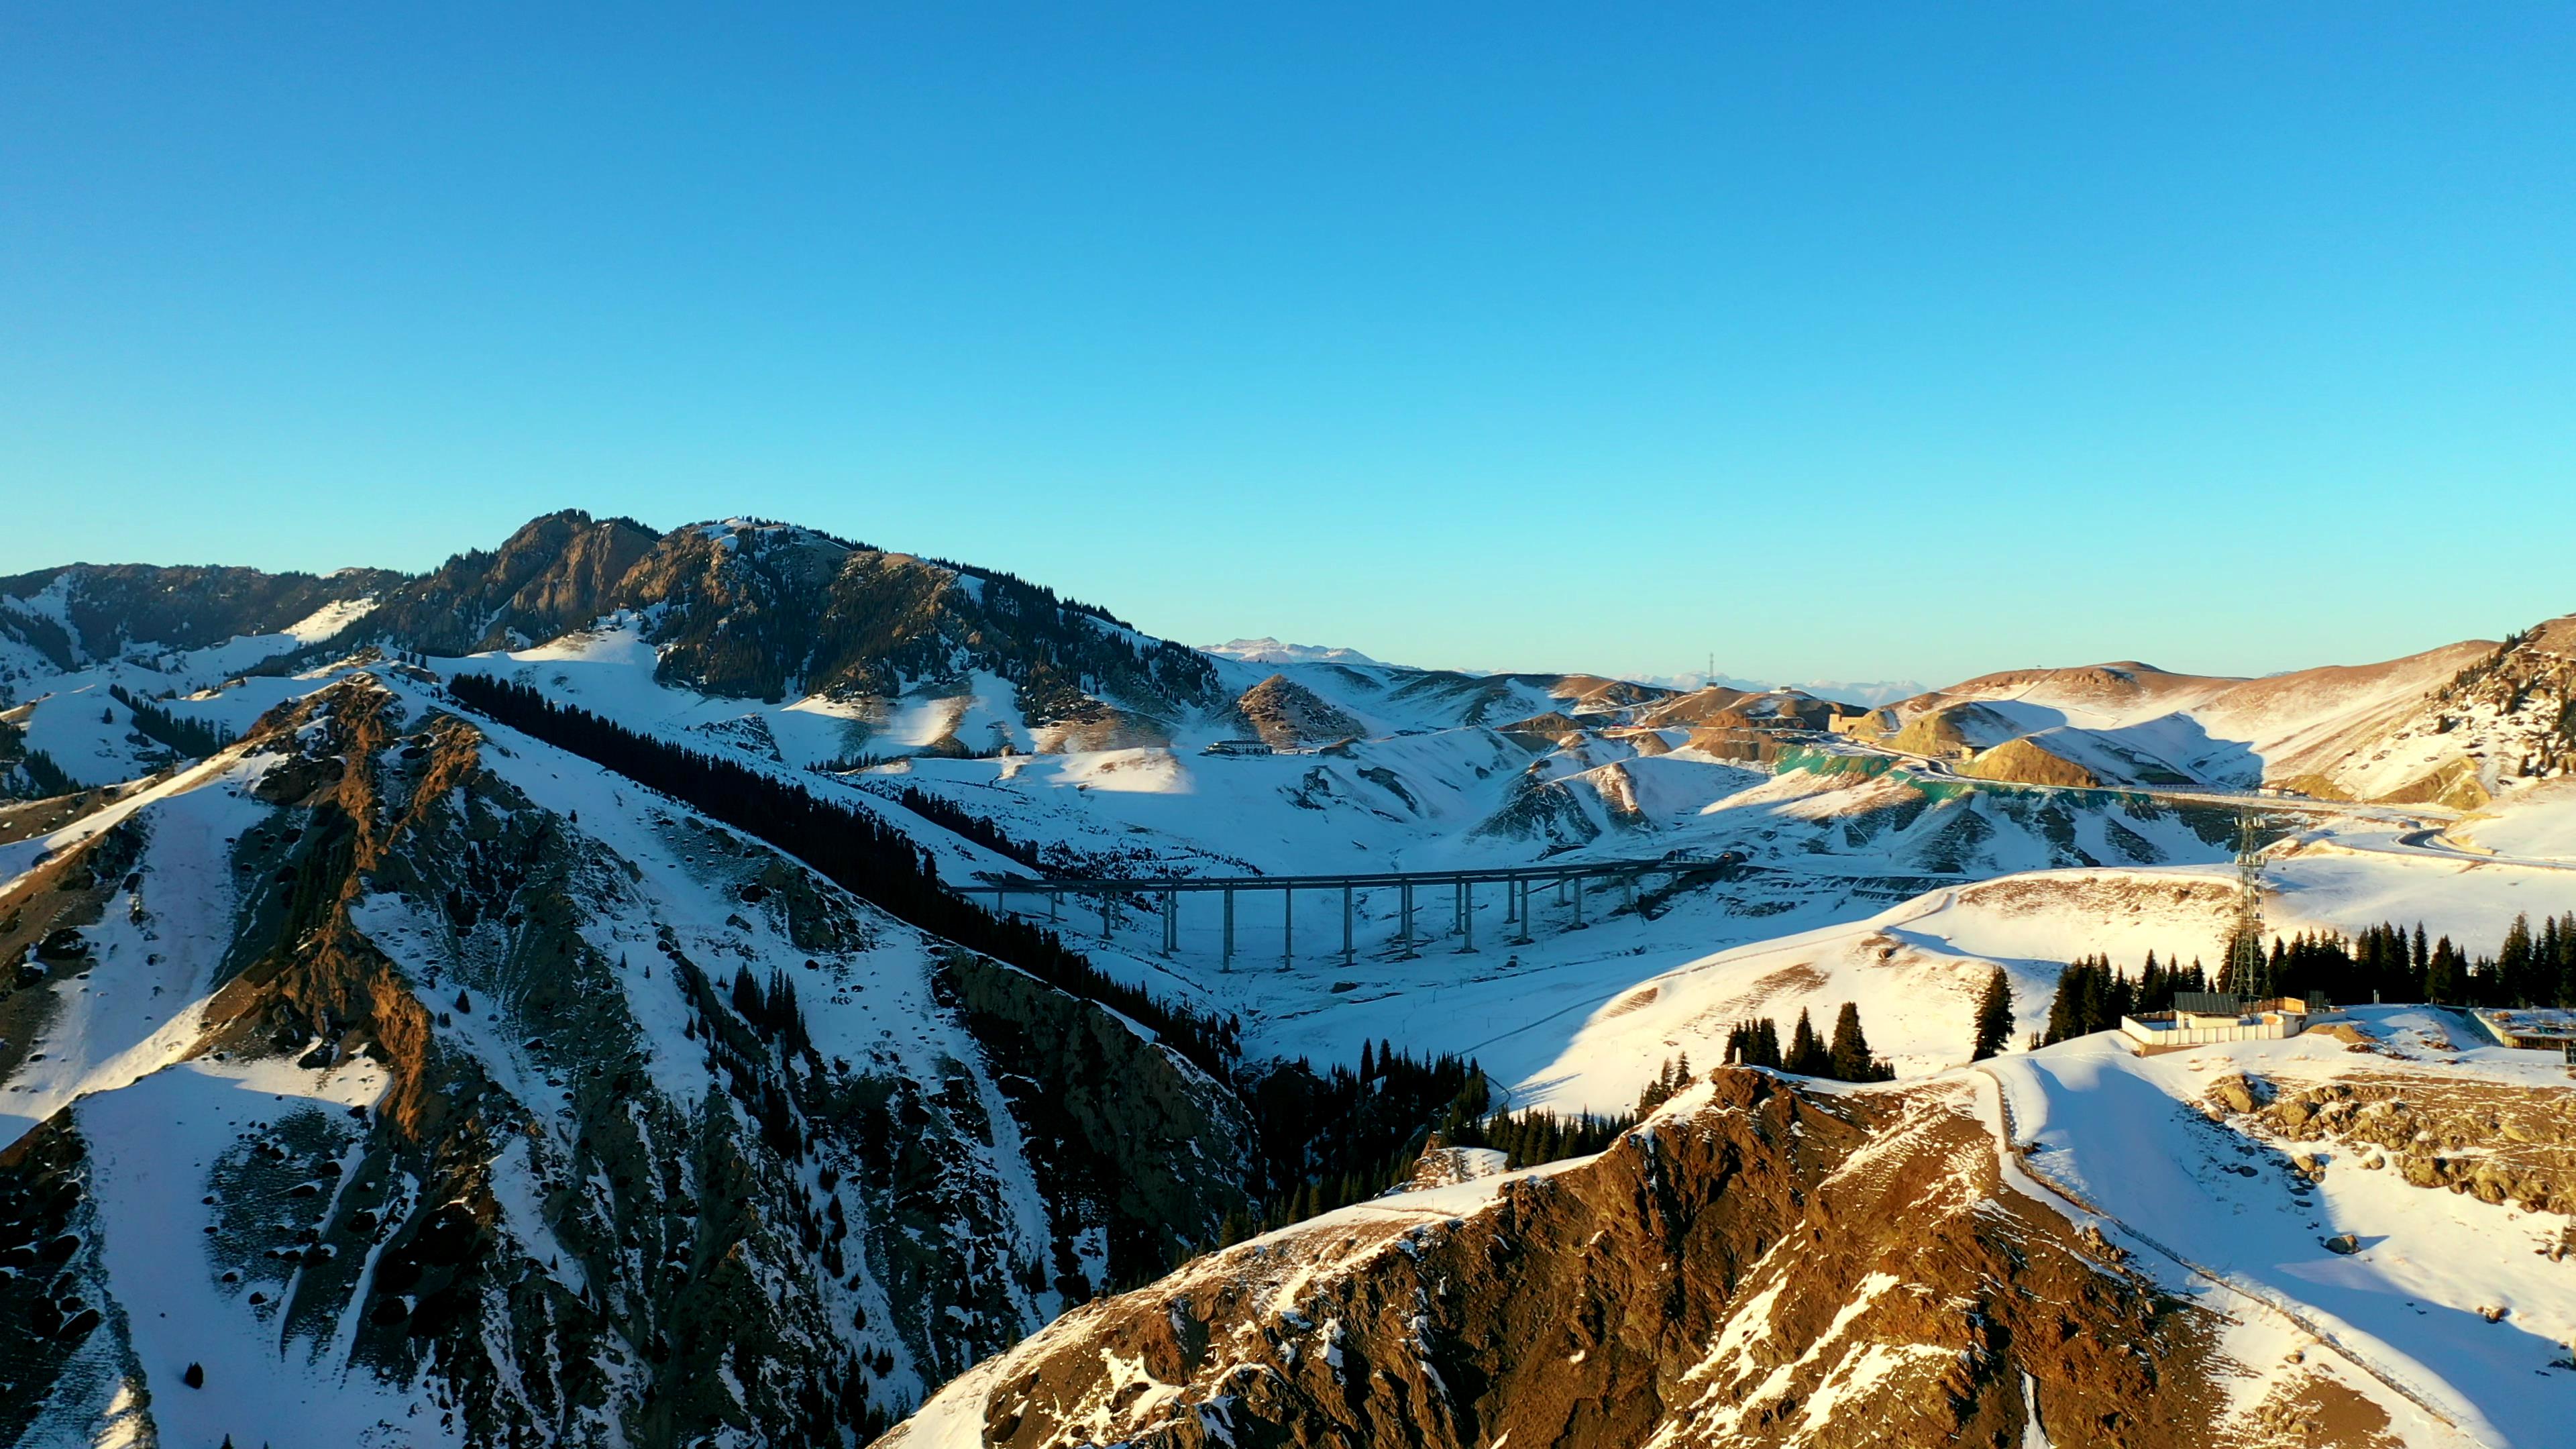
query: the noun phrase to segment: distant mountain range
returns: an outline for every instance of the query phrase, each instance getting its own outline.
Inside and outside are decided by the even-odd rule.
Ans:
[[[1867,707],[1886,705],[1924,693],[1927,686],[1916,680],[1900,680],[1864,682],[1818,679],[1799,681],[1765,681],[1723,674],[1653,675],[1637,682],[1664,688],[1691,690],[1713,686],[1755,693],[1777,690],[1792,690],[1828,700]]]
[[[1203,652],[1248,663],[1267,664],[1298,663],[1334,663],[1372,666],[1381,662],[1354,649],[1285,643],[1275,638],[1266,636],[1258,639],[1236,639],[1225,644],[1201,646]]]

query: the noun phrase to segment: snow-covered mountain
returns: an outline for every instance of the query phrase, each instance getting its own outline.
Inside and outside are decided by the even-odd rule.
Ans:
[[[2576,1326],[2549,1261],[2436,1248],[2566,1229],[2570,1092],[2529,1054],[2478,1047],[2457,1012],[2393,1007],[2355,1019],[2363,1034],[2137,1061],[2099,1037],[2028,1051],[2070,960],[2217,959],[2233,911],[2239,809],[2263,781],[2266,914],[2284,937],[2418,923],[2481,957],[2576,910],[2570,620],[2388,663],[2245,682],[2118,665],[1989,675],[1871,712],[1818,688],[1665,687],[1597,675],[1422,670],[1264,640],[1195,651],[1010,576],[754,519],[655,529],[562,512],[419,577],[69,567],[1,582],[0,832],[0,1442],[856,1443],[937,1392],[911,1442],[1579,1442],[2271,1444],[2545,1442],[2518,1386]],[[1710,1069],[1745,1019],[1829,1021],[1850,1004],[1899,1080],[1865,1089]],[[945,883],[1040,876],[1359,877],[1351,890],[1011,900],[1016,924],[964,907]],[[1462,1146],[1394,1198],[1434,1125],[1482,1132],[1486,1111],[1627,1114],[1689,1062],[1680,1093],[1636,1133],[1520,1126],[1524,1168]],[[1494,885],[1418,887],[1409,939],[1391,872],[1562,870],[1526,902]],[[2019,1023],[2002,1058],[1970,1065],[1979,990],[2000,969]],[[2439,1151],[2323,1112],[2389,1099]],[[1691,862],[1622,886],[1617,862]]]
[[[1675,691],[1693,691],[1715,687],[1750,693],[1761,693],[1776,690],[1792,690],[1822,699],[1869,708],[1895,703],[1923,693],[1927,686],[1916,680],[1854,681],[1828,679],[1781,682],[1702,672],[1693,674],[1650,676],[1638,682]]]
[[[2468,641],[2377,665],[2312,669],[2252,680],[2174,674],[2135,662],[1985,675],[1893,706],[1904,731],[1892,743],[1927,754],[1973,753],[1968,772],[2045,783],[2275,785],[2326,798],[2480,806],[2528,780],[2565,776],[2576,767],[2576,616],[2550,621],[2502,642]]]
[[[1201,646],[1202,652],[1251,664],[1294,664],[1321,663],[1355,665],[1374,665],[1380,662],[1356,650],[1342,647],[1306,645],[1285,643],[1275,637],[1266,636],[1256,639],[1239,638],[1224,644]]]

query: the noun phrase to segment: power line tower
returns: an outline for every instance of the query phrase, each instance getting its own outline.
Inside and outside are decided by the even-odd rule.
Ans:
[[[2258,844],[2261,816],[2250,807],[2240,810],[2238,851],[2235,858],[2237,885],[2228,953],[2218,989],[2247,1001],[2273,995],[2266,950],[2262,901],[2262,854]]]

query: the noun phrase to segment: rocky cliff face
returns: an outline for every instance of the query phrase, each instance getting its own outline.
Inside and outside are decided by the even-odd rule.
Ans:
[[[2132,1273],[2121,1253],[2014,1186],[1971,1080],[1832,1094],[1734,1068],[1686,1094],[1602,1156],[1559,1170],[1380,1200],[1205,1258],[1150,1289],[1086,1307],[952,1386],[887,1442],[893,1445],[1408,1445],[1570,1444],[2134,1446],[2385,1442],[2386,1415],[2320,1369],[2295,1366],[2271,1394],[2239,1394],[2221,1320]]]
[[[1220,703],[1214,667],[1196,651],[1135,634],[1106,615],[1023,581],[855,544],[805,528],[745,521],[692,525],[659,535],[628,519],[597,520],[571,510],[533,520],[496,551],[461,554],[430,576],[405,583],[341,642],[389,641],[397,646],[449,655],[542,642],[625,608],[645,613],[661,679],[714,694],[777,700],[792,692],[847,698],[891,696],[987,670],[1011,682],[1031,724],[1079,726],[1115,709],[1162,713],[1205,709]]]
[[[1151,712],[1205,708],[1216,702],[1214,669],[1197,652],[1135,634],[1103,615],[1018,580],[854,545],[788,526],[685,527],[665,537],[619,592],[619,605],[660,611],[651,636],[663,649],[663,675],[718,693],[775,698],[789,688],[841,697],[898,694],[915,685],[987,670],[1013,682],[1032,725],[1079,721],[1106,703]]]
[[[472,550],[451,558],[434,573],[402,583],[352,636],[389,638],[408,648],[447,656],[541,641],[582,626],[613,608],[620,583],[659,539],[653,531],[627,517],[598,520],[579,510],[565,510],[530,520],[494,551]]]
[[[163,1442],[555,1443],[818,1443],[874,1431],[937,1384],[1111,1284],[1149,1277],[1241,1203],[1249,1133],[1230,1093],[1104,1011],[898,924],[771,850],[531,740],[491,737],[394,672],[353,677],[277,712],[253,739],[209,765],[98,815],[89,834],[22,877],[0,907],[0,958],[24,964],[0,986],[0,1286],[0,1441],[85,1444],[115,1426]]]

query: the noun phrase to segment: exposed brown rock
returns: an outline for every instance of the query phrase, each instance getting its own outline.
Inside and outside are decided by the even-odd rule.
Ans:
[[[1309,689],[1275,673],[1244,693],[1236,702],[1236,710],[1259,738],[1276,750],[1294,749],[1353,736],[1362,731],[1359,722]]]
[[[1024,1449],[1116,1442],[1158,1446],[1336,1444],[1468,1449],[1489,1444],[2018,1445],[2034,1411],[2056,1446],[2213,1444],[2211,1320],[2130,1276],[2055,1211],[2004,1186],[1969,1084],[1953,1080],[1894,1091],[1816,1096],[1760,1071],[1729,1070],[1596,1160],[1548,1175],[1507,1179],[1489,1205],[1448,1218],[1395,1201],[1356,1208],[1204,1259],[1157,1286],[1082,1310],[954,1386],[930,1412],[979,1415],[986,1443]]]

